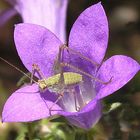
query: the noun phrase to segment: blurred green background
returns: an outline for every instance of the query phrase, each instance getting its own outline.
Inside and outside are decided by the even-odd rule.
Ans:
[[[63,118],[59,118],[60,122],[50,122],[46,121],[36,122],[40,128],[33,127],[39,134],[44,132],[43,129],[45,126],[44,124],[49,124],[50,128],[45,128],[47,136],[44,136],[44,140],[47,139],[62,139],[70,139],[83,140],[92,139],[88,134],[94,134],[94,140],[140,140],[140,78],[140,74],[136,74],[138,75],[126,85],[114,94],[104,99],[103,103],[104,107],[104,114],[98,124],[93,129],[88,132],[86,132],[81,129],[74,127],[69,126]],[[130,56],[140,62],[140,0],[102,0],[102,3],[106,12],[108,18],[110,33],[110,35],[107,53],[105,59],[113,55],[118,54],[122,54]],[[1,56],[25,72],[27,71],[21,62],[19,58],[15,49],[13,38],[13,34],[14,24],[21,22],[21,17],[17,15],[10,20],[4,25],[0,29],[0,56]],[[10,95],[17,88],[16,84],[22,76],[20,73],[6,64],[0,60],[0,114],[1,114],[3,106],[6,100]],[[20,140],[25,139],[29,139],[25,136],[28,129],[29,128],[25,128],[24,124],[15,123],[9,124],[11,123],[1,124],[0,122],[0,140],[15,140],[16,138]],[[68,34],[74,22],[80,13],[89,6],[98,2],[100,2],[96,0],[70,0],[68,5],[67,22],[67,34]],[[0,9],[5,9],[11,6],[2,0],[0,0]],[[120,106],[109,112],[110,106],[114,103],[119,103]],[[40,140],[39,136],[37,136]]]

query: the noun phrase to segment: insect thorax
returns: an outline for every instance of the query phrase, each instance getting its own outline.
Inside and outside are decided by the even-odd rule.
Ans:
[[[71,72],[65,72],[63,73],[64,79],[63,77],[64,81],[64,84],[63,81],[60,80],[61,76],[60,74],[57,74],[46,79],[44,79],[38,80],[39,86],[41,90],[43,90],[50,87],[55,88],[55,85],[57,88],[59,84],[66,86],[69,86],[77,84],[81,82],[82,82],[82,75],[77,73]]]

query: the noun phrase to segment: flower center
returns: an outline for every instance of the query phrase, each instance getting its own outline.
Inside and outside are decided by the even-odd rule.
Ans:
[[[77,112],[79,111],[92,100],[95,96],[95,90],[92,85],[91,80],[88,83],[88,85],[86,85],[85,81],[80,82],[77,84],[75,84],[71,86],[66,86],[68,87],[64,90],[63,95],[62,99],[61,97],[60,103],[61,107],[66,111],[73,112]]]

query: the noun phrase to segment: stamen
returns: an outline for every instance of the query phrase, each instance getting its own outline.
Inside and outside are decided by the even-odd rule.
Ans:
[[[70,92],[71,92],[70,95],[72,93],[74,97],[75,110],[78,111],[79,111],[80,106],[79,108],[78,105],[77,98],[76,94],[75,89],[71,89]]]
[[[87,94],[88,93],[83,93],[83,92],[80,88],[79,94],[78,92],[79,96],[78,94],[79,99],[78,97],[79,106],[79,110],[81,110],[85,105],[83,94]]]

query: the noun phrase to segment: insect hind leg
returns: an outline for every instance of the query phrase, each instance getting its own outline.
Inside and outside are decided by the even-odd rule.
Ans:
[[[74,54],[78,55],[81,59],[82,58],[91,63],[95,66],[99,66],[100,65],[96,62],[85,56],[79,52],[69,47],[65,44],[64,44],[61,46],[60,47],[61,50],[66,50],[71,53]]]
[[[61,100],[64,94],[63,93],[59,93],[61,94],[58,94],[58,98],[56,100],[52,105],[52,106],[48,108],[49,110],[50,117],[52,115],[51,112],[52,111],[59,111],[57,110],[52,110],[55,105],[56,104],[60,101],[58,100]]]
[[[64,67],[68,67],[81,73],[86,76],[87,76],[92,79],[102,84],[106,85],[110,83],[112,81],[113,77],[112,77],[107,81],[105,82],[100,79],[99,79],[84,71],[68,63],[61,63],[61,66]]]

